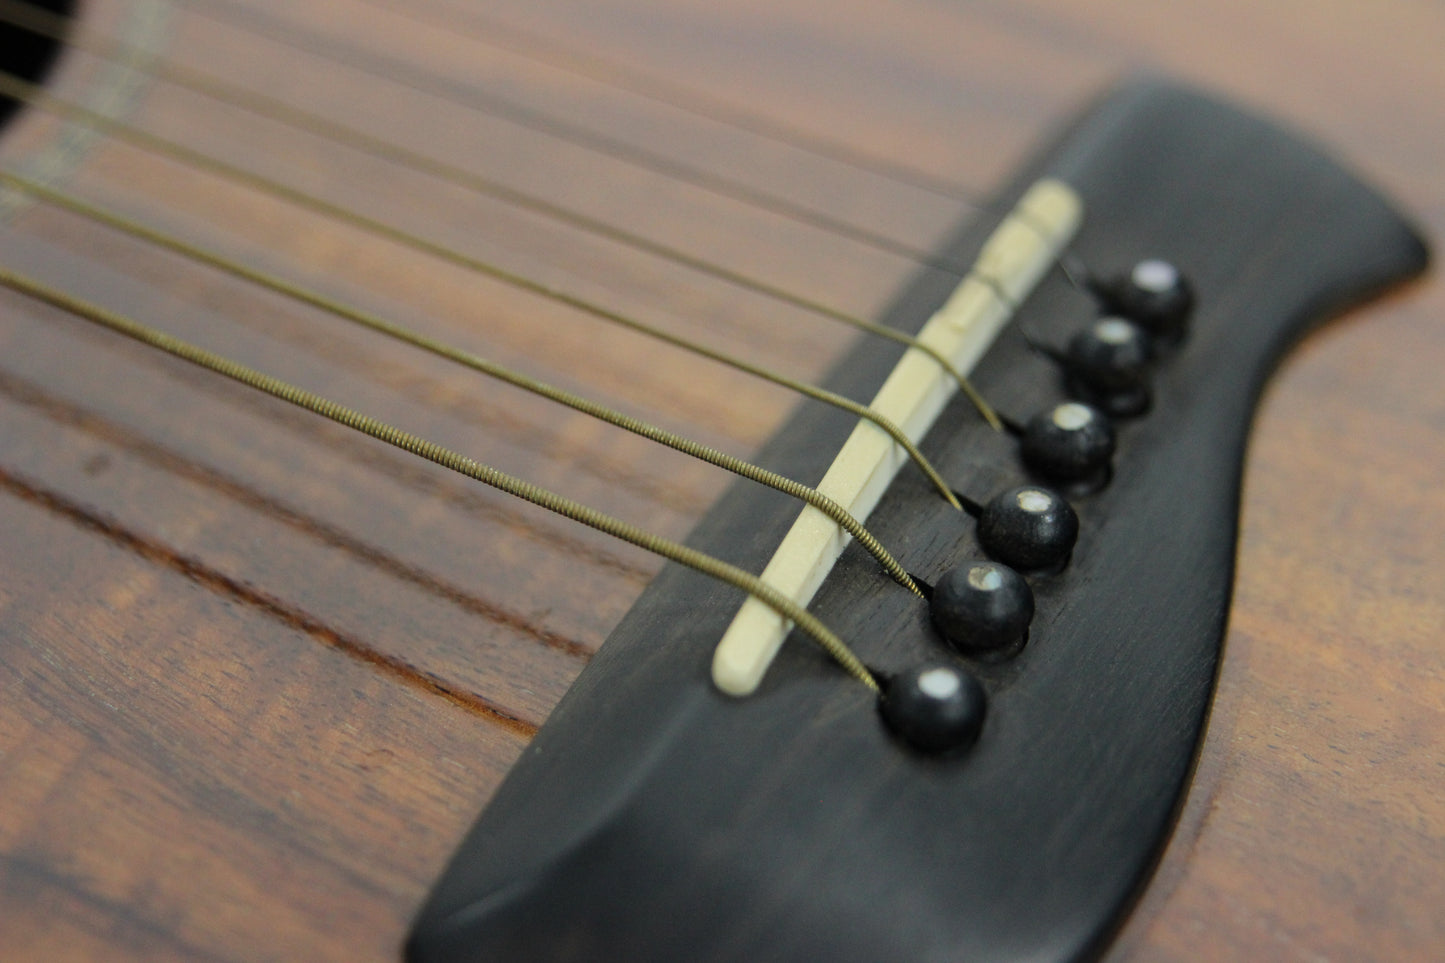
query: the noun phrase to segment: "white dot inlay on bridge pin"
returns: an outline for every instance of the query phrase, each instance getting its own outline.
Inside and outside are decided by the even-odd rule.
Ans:
[[[1052,413],[1052,421],[1059,428],[1066,431],[1075,431],[1089,424],[1093,419],[1093,414],[1089,408],[1078,403],[1068,402],[1055,407]]]
[[[1098,340],[1107,344],[1119,345],[1129,343],[1134,338],[1134,326],[1129,322],[1120,318],[1109,317],[1100,320],[1094,324],[1094,333]]]
[[[1017,493],[1016,500],[1019,507],[1025,511],[1035,514],[1043,513],[1051,509],[1054,503],[1052,498],[1045,492],[1034,489],[1027,489]]]
[[[1130,280],[1140,289],[1153,293],[1166,293],[1178,283],[1178,270],[1168,262],[1157,259],[1149,259],[1140,262],[1133,267]]]
[[[936,700],[943,700],[950,699],[961,690],[962,684],[957,672],[949,668],[939,667],[928,670],[918,677],[918,687],[922,693]]]
[[[997,591],[1002,585],[1003,580],[1001,575],[994,567],[983,565],[972,566],[967,575],[967,581],[974,588],[981,591]]]

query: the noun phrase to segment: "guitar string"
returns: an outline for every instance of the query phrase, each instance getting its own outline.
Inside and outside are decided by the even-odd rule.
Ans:
[[[219,356],[216,356],[175,339],[171,339],[162,333],[115,315],[104,316],[103,310],[78,302],[68,305],[62,303],[65,297],[59,292],[43,290],[35,286],[34,282],[27,282],[25,278],[0,278],[0,282],[17,289],[28,291],[33,296],[48,300],[57,306],[78,312],[81,315],[129,335],[454,469],[584,523],[624,539],[681,563],[687,564],[721,578],[723,581],[751,592],[784,617],[797,623],[812,635],[828,651],[850,672],[866,684],[872,684],[872,678],[841,642],[825,634],[827,630],[819,623],[816,627],[808,627],[806,618],[791,612],[783,604],[789,601],[779,595],[777,598],[767,598],[770,593],[766,584],[740,570],[732,570],[719,560],[706,557],[700,560],[690,561],[673,551],[686,548],[667,542],[641,530],[629,530],[627,524],[572,502],[487,467],[478,465],[470,460],[462,459],[465,464],[459,468],[457,464],[449,464],[447,459],[461,459],[462,456],[407,434],[403,431],[365,417],[302,390],[267,377]],[[727,457],[718,452],[719,459],[712,459],[695,451],[689,453],[743,475],[780,488],[765,476],[790,483],[782,489],[814,505],[846,529],[873,552],[872,547],[866,544],[871,541],[876,546],[876,541],[836,503],[826,500],[822,494],[736,459],[735,465],[720,464],[720,460]],[[628,417],[605,409],[600,411],[594,406],[577,396],[559,397],[566,394],[534,381],[531,386],[519,382],[518,379],[505,377],[512,372],[500,372],[482,359],[473,359],[481,364],[468,365],[663,443],[672,443],[658,435],[665,434],[644,422],[634,422],[630,426],[621,421]],[[353,142],[352,146],[369,147],[372,152],[405,166],[410,159],[411,167],[425,169],[426,163],[416,164],[416,157],[425,162],[431,160],[423,155],[406,156],[406,154],[398,156],[388,150],[395,147],[357,131],[352,131],[327,120],[298,110],[292,113],[291,120],[300,118],[304,123],[292,123],[293,126],[314,128],[313,132],[319,130],[324,136],[328,132],[340,131],[343,136],[330,138],[346,142],[349,139]],[[727,275],[717,275],[718,270],[725,270],[706,264],[681,252],[664,250],[661,255],[684,265],[697,267],[699,270],[710,270],[714,275],[823,315],[847,322],[868,331],[871,323],[841,315],[844,314],[785,292],[770,290],[765,285],[751,281],[749,278],[729,278]],[[381,322],[380,325],[366,325],[381,332],[458,361],[457,351],[436,343],[426,344],[421,336],[407,330]],[[33,89],[29,92],[31,96],[12,92],[13,95],[43,108],[61,108],[58,112],[69,113],[71,110],[80,114],[82,122],[93,123],[96,120],[94,113],[52,98],[50,105],[43,102],[43,98],[35,98]],[[886,336],[901,336],[904,342],[927,350],[951,374],[977,403],[981,402],[965,379],[936,353],[918,344],[911,338],[892,329],[884,329]],[[901,583],[918,593],[910,578],[879,545],[874,554]],[[247,100],[247,92],[232,87],[229,92],[242,95],[231,98],[234,104],[244,109],[253,109],[257,104],[286,107],[278,101],[272,101],[259,95]],[[208,95],[213,95],[219,85],[223,94],[226,92],[222,83],[206,76],[194,73],[193,78],[199,82],[191,84],[191,88]],[[82,215],[103,213],[93,209],[87,211],[83,202],[67,204],[66,201],[76,201],[74,198],[67,198],[54,193],[47,199]],[[189,252],[183,251],[184,241],[178,245],[174,239],[153,236],[149,239],[179,253],[197,255],[204,262],[207,260],[207,252],[197,250]],[[169,64],[163,64],[160,72],[163,77],[185,86],[184,77],[179,79],[175,75],[167,76]],[[238,275],[276,290],[275,286],[264,283],[244,270]],[[125,229],[127,225],[120,224],[115,218],[105,218],[104,216],[95,219],[109,222],[119,229]],[[18,183],[14,176],[6,178],[14,187],[41,187],[33,184]],[[183,159],[192,162],[196,157],[202,156],[181,148]],[[140,228],[140,232],[130,230],[131,235],[144,237],[144,225],[130,224],[131,228]],[[465,470],[467,464],[476,467],[477,471],[487,475],[488,478]],[[129,332],[118,326],[128,321],[135,327]],[[985,405],[978,405],[987,416],[993,413]],[[532,208],[547,204],[534,198]],[[680,450],[688,450],[688,445],[672,445]],[[725,568],[712,570],[709,562]],[[299,299],[315,304],[315,300],[304,297]],[[164,143],[164,140],[157,138],[151,144]],[[453,169],[451,179],[457,180],[454,174],[461,169]],[[753,582],[745,584],[741,580],[753,579]],[[809,493],[816,497],[810,498],[800,492]],[[686,442],[677,436],[672,436],[677,441]],[[281,113],[271,109],[270,113],[274,115]],[[345,312],[332,312],[345,317]],[[114,123],[105,124],[106,127],[115,127]],[[264,116],[265,110],[255,110]],[[8,0],[0,0],[3,4],[8,5]],[[559,220],[568,220],[567,217],[559,217]],[[10,17],[0,16],[0,19],[10,19]],[[368,145],[363,139],[369,139],[371,141]],[[87,313],[87,307],[95,309]],[[829,511],[829,505],[837,511]],[[581,218],[570,218],[575,222]],[[624,242],[631,239],[624,236]],[[808,615],[803,609],[802,616]],[[945,496],[953,493],[945,491]],[[75,117],[76,113],[70,113],[70,116]],[[179,145],[167,145],[179,148]],[[176,73],[183,73],[179,68]],[[205,81],[212,81],[208,86]],[[221,165],[229,169],[229,165]],[[527,207],[525,203],[518,205]],[[793,608],[799,608],[793,603]],[[635,243],[631,246],[638,247]]]
[[[257,92],[224,81],[214,75],[181,66],[163,58],[155,58],[150,68],[157,77],[190,91],[336,143],[522,209],[831,320],[924,352],[952,377],[977,410],[996,431],[1004,428],[996,412],[967,379],[941,352],[902,331],[866,319],[694,255],[509,186],[476,173]],[[0,22],[22,28],[112,61],[133,55],[135,48],[121,41],[76,36],[65,27],[65,18],[33,8],[16,0],[0,0]]]
[[[961,279],[969,274],[971,265],[853,224],[775,194],[607,135],[512,102],[473,86],[460,84],[417,70],[415,66],[352,46],[230,0],[174,0],[190,11],[297,51],[519,126],[747,205],[770,214],[829,233]],[[1004,209],[989,203],[959,201],[961,205],[978,213],[998,213]],[[1028,212],[1020,212],[1018,222],[1048,238],[1048,226],[1035,224]],[[984,278],[1006,304],[1016,307],[1006,293]]]
[[[958,277],[968,276],[971,265],[851,224],[778,196],[646,150],[629,141],[619,140],[510,102],[474,87],[459,85],[415,70],[409,65],[350,46],[228,0],[174,0],[194,12],[275,43],[366,74],[544,134],[756,208]],[[1066,247],[1062,256],[1075,264],[1076,272],[1062,272],[1074,287],[1087,291],[1077,278],[1090,276],[1082,261]],[[989,202],[958,200],[961,205],[981,214],[1002,212],[1004,208]],[[1029,212],[1016,212],[1019,223],[1051,239],[1047,225],[1035,224]],[[996,429],[1003,427],[985,400],[980,410]],[[982,278],[1008,306],[1015,307],[1009,295],[987,278]],[[978,400],[965,382],[965,390],[977,407]],[[889,333],[880,336],[893,338],[898,332],[880,325]]]
[[[677,335],[575,295],[372,218],[341,207],[128,124],[108,118],[73,103],[54,96],[8,72],[0,71],[0,93],[70,120],[105,130],[108,136],[152,154],[160,155],[365,231],[392,242],[556,302],[599,319],[780,386],[872,422],[892,438],[925,475],[941,496],[957,511],[963,508],[949,485],[897,424],[862,404],[828,390]]]
[[[811,487],[566,390],[551,385],[305,287],[251,267],[53,187],[46,186],[0,167],[0,182],[90,220],[234,276],[514,386],[794,497],[818,509],[848,532],[901,585],[921,596],[922,592],[899,563],[858,520],[834,500]]]
[[[843,142],[743,108],[734,103],[629,67],[623,62],[583,50],[491,16],[472,5],[465,10],[466,23],[443,22],[443,18],[461,15],[455,7],[448,7],[445,13],[428,6],[424,12],[413,6],[403,8],[391,0],[355,0],[360,3],[532,61],[793,148],[835,163],[983,211],[990,206],[977,193],[923,170],[880,155],[868,153]]]
[[[970,266],[824,213],[774,193],[652,151],[630,142],[552,117],[470,85],[460,85],[421,71],[397,60],[348,45],[230,0],[175,0],[189,10],[307,54],[439,98],[475,112],[482,113],[656,173],[720,196],[958,277],[966,275]]]
[[[332,49],[337,45],[314,33],[308,33],[310,44],[297,42],[275,21],[222,0],[178,0],[194,7],[198,4],[212,6],[212,10],[192,10],[203,16],[211,16],[279,44],[287,45],[318,58],[329,59],[392,83],[436,95],[472,110],[486,112],[486,108],[465,102],[465,92],[456,90],[453,86],[434,78],[430,90],[426,83],[410,82],[368,62],[367,53],[354,48],[337,53]],[[896,329],[876,324],[808,299],[804,299],[774,286],[754,288],[764,294],[815,312],[822,316],[858,327],[876,335],[904,343],[923,351],[946,369],[959,383],[961,388],[988,422],[997,430],[1004,426],[991,406],[973,388],[970,382],[943,358],[927,346]],[[1054,264],[1071,286],[1088,293],[1093,276],[1088,267],[1067,245]],[[893,251],[924,266],[929,266],[961,278],[969,273],[969,268],[960,262],[938,257],[920,248],[916,248],[911,252]],[[1051,239],[1047,225],[1035,224],[1029,212],[1014,212],[1020,223]],[[740,197],[734,198],[780,216],[792,216],[785,212],[769,209],[764,193],[755,192],[756,196],[751,199]],[[981,214],[1002,210],[998,205],[981,201],[960,199],[960,203]],[[982,281],[990,286],[1007,307],[1017,308],[1010,296],[990,278],[984,277]],[[690,258],[686,265],[700,271],[728,270],[699,258]],[[538,112],[516,108],[536,120],[539,129],[552,122],[561,123]],[[829,223],[815,223],[811,226],[830,233],[839,233],[848,237],[847,230],[839,231],[841,223],[834,221]],[[750,280],[736,272],[716,275],[744,287],[749,286]],[[594,220],[593,224],[613,235],[611,239],[626,243],[615,226]],[[687,172],[657,168],[663,174],[688,183]],[[667,257],[658,247],[667,247],[643,238],[636,238],[652,249],[652,253]],[[584,149],[602,152],[598,146],[577,142]],[[226,21],[224,11],[243,19]],[[261,113],[255,104],[244,106],[238,101],[237,105]],[[623,156],[624,161],[648,168],[636,159],[629,161]],[[614,142],[621,148],[632,146],[625,142]],[[503,116],[508,120],[523,123],[515,117]],[[347,58],[348,53],[358,63],[351,63]],[[853,237],[863,243],[869,243],[868,239]],[[244,92],[252,97],[261,98],[259,94]],[[223,14],[216,15],[215,10],[223,8]],[[4,3],[13,5],[14,0],[4,0]],[[710,190],[706,184],[694,184]],[[524,206],[513,199],[514,206]],[[259,17],[261,22],[259,27],[255,19]],[[316,131],[321,136],[326,136],[324,132]],[[684,254],[674,249],[673,254]],[[743,184],[742,190],[751,190]],[[583,227],[579,222],[573,226]],[[253,18],[248,23],[246,16]],[[387,145],[394,149],[397,145]],[[435,159],[427,158],[435,164]]]
[[[144,323],[68,294],[0,265],[0,284],[24,295],[328,419],[499,490],[719,580],[748,593],[803,630],[848,673],[876,693],[879,687],[871,672],[837,635],[799,604],[751,574],[716,557],[649,532],[627,522],[476,461],[461,454],[284,381],[173,336]]]
[[[881,546],[876,545],[876,541],[866,534],[859,524],[844,512],[842,508],[829,500],[824,500],[822,496],[811,489],[808,489],[804,486],[799,486],[794,481],[789,485],[782,486],[791,493],[816,506],[827,515],[832,518],[862,542],[877,557],[887,570],[897,578],[903,584],[916,592],[918,591],[917,587],[913,585],[912,581],[896,562],[882,550]],[[701,452],[687,444],[673,444],[681,450],[687,450],[696,456],[701,456],[705,461],[709,461],[714,464],[718,464],[722,467],[727,467],[731,470],[736,470],[745,477],[750,477],[756,480],[761,480],[765,483],[771,483],[775,480],[782,480],[777,476],[767,476],[763,475],[762,470],[742,462],[735,462],[731,465],[722,463],[725,456],[721,456],[720,452],[716,458],[709,458],[706,453]],[[638,433],[666,443],[670,443],[670,439],[661,436],[660,430],[651,428],[643,423],[640,424],[634,423],[630,425],[623,421],[627,417],[617,413],[597,411],[595,407],[588,412],[595,416],[599,416],[604,420],[623,427],[629,428],[629,430],[641,428]],[[382,333],[388,333],[395,337],[412,343],[446,357],[450,357],[454,360],[458,360],[456,349],[448,350],[443,346],[434,343],[428,344],[420,341],[419,337],[413,332],[409,332],[404,329],[398,330],[393,327],[390,331],[386,331],[383,327],[375,325],[370,325],[375,330],[382,330]],[[579,410],[588,410],[589,406],[584,400],[573,396],[570,398],[559,397],[555,390],[549,391],[544,389],[551,386],[545,386],[543,391],[536,392],[541,394],[545,397],[550,397],[554,400],[558,400],[564,403],[571,403],[573,407]],[[313,115],[308,116],[303,112],[298,112],[304,121],[311,121],[311,126],[321,127],[324,130],[327,123],[326,119],[316,117]],[[257,101],[253,100],[248,103],[244,96],[232,98],[243,106],[254,106]],[[172,250],[176,250],[180,253],[200,254],[204,257],[205,252],[191,251],[193,252],[184,252],[174,243],[166,245]],[[88,212],[83,208],[74,203],[68,205],[73,212],[84,214]],[[384,153],[387,146],[381,142],[376,142],[371,145],[366,145],[375,147],[380,146],[382,150],[376,152]],[[52,195],[50,199],[53,201],[60,201],[62,206],[68,206],[62,202],[66,199]],[[118,224],[116,218],[110,217],[110,223],[114,226],[126,227],[128,225]],[[509,380],[511,383],[523,386],[516,377],[508,379],[504,377],[503,380]],[[200,88],[204,92],[207,85],[203,83],[197,83],[192,86]],[[137,236],[137,232],[133,229],[137,226],[133,224],[128,226],[132,228],[130,232],[133,236]],[[938,359],[945,368],[949,370],[950,366],[939,357]],[[969,387],[963,379],[955,373],[955,375],[962,382],[965,388]],[[494,369],[490,372],[495,376],[500,376],[502,375]],[[65,107],[71,106],[60,102],[56,106]],[[88,121],[95,119],[92,117],[83,117],[81,118]],[[483,360],[481,367],[490,367]],[[212,80],[215,78],[207,78],[201,77],[202,81],[209,79]],[[209,85],[213,90],[216,86],[214,83]],[[92,209],[88,213],[93,214],[98,213]],[[673,436],[672,441],[682,440]],[[271,287],[275,291],[275,285],[263,285]],[[246,272],[240,272],[241,276],[246,276]],[[232,92],[246,93],[233,89]],[[253,275],[248,279],[257,280]],[[472,364],[471,367],[480,367],[476,364]],[[152,237],[151,240],[155,241],[158,238]],[[897,334],[897,332],[893,332],[889,329],[890,333]],[[316,299],[310,299],[313,304]],[[13,178],[10,183],[15,184]],[[275,104],[279,104],[279,102],[271,102]],[[277,113],[274,109],[271,113]],[[367,135],[359,135],[364,138]],[[401,160],[407,160],[404,156]],[[189,160],[192,158],[188,157],[185,159]],[[175,239],[168,239],[173,242]],[[382,325],[387,324],[382,321]],[[773,487],[778,487],[775,483]],[[783,298],[787,299],[786,294]],[[482,359],[476,359],[478,362]],[[164,243],[164,239],[160,240]]]

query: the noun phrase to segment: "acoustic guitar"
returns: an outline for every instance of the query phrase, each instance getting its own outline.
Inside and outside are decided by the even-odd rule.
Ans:
[[[85,311],[142,322],[672,539],[700,538],[742,485],[722,470],[354,324],[329,307],[387,320],[742,458],[764,457],[825,405],[637,330],[638,323],[813,384],[906,350],[838,319],[891,319],[919,288],[947,292],[1067,129],[1103,92],[1141,70],[1178,76],[1318,140],[1431,235],[1445,222],[1440,180],[1443,11],[1429,4],[917,3],[464,3],[459,0],[88,0],[61,32],[52,18],[6,35],[8,88],[15,109],[0,137],[0,272],[0,357],[0,959],[395,960],[468,830],[610,633],[679,577],[661,558],[96,325]],[[1308,335],[1271,381],[1250,435],[1232,605],[1205,735],[1171,836],[1145,845],[1148,883],[1111,911],[1086,951],[1120,959],[1434,959],[1445,953],[1445,695],[1442,448],[1441,288],[1430,277]],[[974,755],[921,759],[869,711],[866,724],[900,758],[952,779],[989,748],[991,715]],[[836,688],[856,685],[794,632],[774,672],[806,671]],[[819,827],[855,811],[847,797],[805,785],[798,800]],[[1049,334],[1037,320],[1005,336],[1037,362]],[[996,436],[960,395],[946,410],[980,440]],[[1088,304],[1064,269],[1050,269],[1051,297]],[[568,796],[561,785],[520,805],[543,814]],[[726,958],[723,942],[673,951],[677,959]],[[1279,256],[1321,240],[1292,225]],[[609,692],[585,681],[568,706]],[[1128,421],[1112,490],[1125,482]],[[560,927],[587,909],[555,905]],[[911,465],[898,483],[927,486]]]

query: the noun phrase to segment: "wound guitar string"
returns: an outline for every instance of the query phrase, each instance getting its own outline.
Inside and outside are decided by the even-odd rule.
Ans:
[[[686,252],[565,207],[399,144],[232,84],[203,71],[189,69],[161,58],[150,65],[154,76],[185,89],[418,172],[667,261],[771,299],[922,351],[930,356],[953,377],[983,417],[997,430],[1003,429],[996,413],[944,356],[903,332],[871,321]],[[135,46],[121,42],[69,36],[60,17],[35,11],[17,0],[0,0],[0,22],[15,24],[114,62],[135,56]]]
[[[142,224],[60,190],[50,188],[0,167],[0,182],[86,218],[270,290],[550,400],[792,496],[824,512],[864,546],[897,582],[917,594],[922,594],[892,555],[854,518],[838,504],[812,488],[705,445],[458,348],[296,284],[284,280]]]
[[[86,125],[104,129],[114,139],[252,189],[403,246],[577,310],[598,319],[711,360],[872,421],[898,443],[941,494],[956,510],[963,510],[949,486],[898,425],[867,407],[833,392],[790,377],[771,368],[701,344],[537,280],[332,203],[189,148],[180,143],[105,117],[78,105],[55,97],[11,74],[0,72],[0,93],[24,101],[34,107]]]
[[[7,270],[0,279],[9,287],[316,412],[675,561],[697,568],[745,591],[802,628],[854,676],[872,686],[872,677],[854,655],[813,617],[754,576],[565,499],[255,371]],[[40,91],[12,76],[0,74],[0,91],[147,151],[170,158],[510,284],[836,406],[874,422],[899,444],[946,498],[957,507],[953,492],[900,429],[861,405],[763,367],[696,344],[550,286],[255,175],[176,143],[115,121]],[[372,315],[179,240],[66,193],[6,171],[4,183],[50,203],[404,341],[797,497],[828,515],[869,550],[899,583],[918,591],[900,565],[841,507],[811,488],[619,412],[420,335]],[[912,346],[936,361],[970,396],[996,427],[996,416],[952,365],[934,349],[908,336],[672,248],[623,231],[415,152],[265,97],[162,61],[157,69],[161,78],[424,172],[816,314]],[[0,19],[45,31],[59,28],[56,22],[24,22],[27,9],[9,0],[0,0]],[[797,205],[746,191],[741,198],[796,221]],[[808,224],[898,253],[897,245],[879,245],[826,219],[808,218]],[[124,45],[84,39],[75,44],[103,56],[125,55]],[[906,257],[931,265],[931,255],[913,250]]]
[[[478,462],[463,455],[239,363],[170,336],[150,326],[70,295],[0,266],[1,285],[306,410],[592,528],[699,571],[741,589],[797,624],[851,675],[873,691],[879,688],[871,673],[841,640],[813,615],[757,577],[716,558],[647,531]]]

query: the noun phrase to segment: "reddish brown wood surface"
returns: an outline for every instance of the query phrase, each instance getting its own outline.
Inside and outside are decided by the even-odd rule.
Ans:
[[[388,959],[455,843],[528,738],[658,565],[646,556],[6,293],[0,309],[0,959]],[[235,7],[279,20],[291,47],[200,0],[172,9],[163,54],[839,307],[873,313],[917,268],[909,261],[457,101],[496,97],[553,127],[562,122],[927,248],[970,206],[846,161],[883,159],[975,198],[1110,78],[1147,66],[1208,84],[1322,137],[1438,234],[1445,226],[1443,8],[1423,2],[1064,3],[776,2],[325,0]],[[1113,950],[1118,958],[1432,959],[1445,955],[1445,596],[1444,289],[1433,279],[1316,333],[1287,363],[1265,400],[1250,456],[1238,590],[1219,698],[1195,788],[1159,876]],[[0,229],[0,260],[666,533],[682,536],[727,482],[716,472],[44,206],[20,209]],[[744,455],[765,439],[794,403],[785,394],[536,298],[112,141],[76,154],[70,188],[155,224]],[[814,316],[158,82],[146,82],[128,118],[147,129],[651,321],[805,376],[821,373],[853,337]],[[0,138],[0,161],[32,163],[65,135],[54,118],[32,111]],[[75,50],[53,79],[57,94],[87,100],[114,82],[101,59]],[[81,26],[89,37],[132,35],[148,1],[91,0]],[[320,41],[351,48],[397,83],[318,56]],[[773,128],[792,130],[824,153],[777,141]]]

